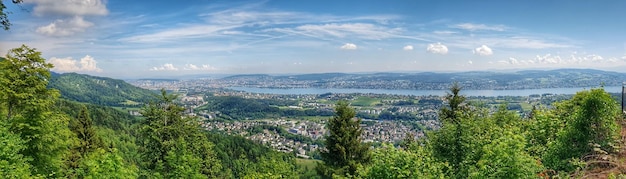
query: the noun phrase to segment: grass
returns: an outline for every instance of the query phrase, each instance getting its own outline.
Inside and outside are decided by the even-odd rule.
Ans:
[[[353,101],[351,101],[351,105],[356,106],[373,106],[377,103],[380,103],[380,99],[368,97],[366,96],[359,96],[358,98]]]
[[[321,162],[319,161],[321,160],[309,159],[296,158],[296,165],[307,170],[315,170],[317,165],[317,162]]]

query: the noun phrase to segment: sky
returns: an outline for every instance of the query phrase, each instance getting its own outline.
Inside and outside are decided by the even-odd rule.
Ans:
[[[12,26],[10,31],[0,31],[0,54],[5,55],[8,50],[25,44],[42,52],[42,56],[55,66],[52,70],[56,72],[73,72],[118,78],[138,78],[179,76],[205,74],[293,74],[339,72],[347,73],[404,72],[508,71],[537,69],[584,68],[626,72],[626,1],[616,0],[597,1],[581,0],[545,1],[541,0],[519,1],[484,0],[472,1],[398,0],[393,1],[363,0],[328,1],[324,0],[308,1],[279,0],[257,1],[196,0],[180,1],[149,0],[26,0],[17,6],[6,1]]]

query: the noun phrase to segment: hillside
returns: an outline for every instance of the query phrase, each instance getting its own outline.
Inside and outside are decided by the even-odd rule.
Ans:
[[[110,106],[134,106],[151,101],[155,99],[154,94],[152,91],[136,87],[129,84],[122,80],[87,75],[74,73],[66,73],[62,74],[52,73],[52,77],[47,87],[59,90],[62,98],[75,101]]]
[[[332,73],[289,75],[237,75],[223,78],[218,81],[222,84],[227,84],[231,86],[246,87],[277,88],[345,88],[368,89],[399,89],[422,90],[446,90],[452,82],[460,82],[464,89],[485,90],[526,89],[557,88],[586,87],[596,87],[601,85],[610,86],[620,86],[626,79],[626,74],[622,73],[588,69],[558,69],[556,70],[531,70],[511,72],[473,71],[466,72],[444,73],[425,72],[417,73],[380,73],[358,74]]]

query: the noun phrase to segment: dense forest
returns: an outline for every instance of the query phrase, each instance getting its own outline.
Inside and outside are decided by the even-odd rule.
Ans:
[[[442,125],[440,129],[428,132],[425,138],[408,137],[398,146],[387,144],[374,148],[359,137],[363,130],[354,110],[346,101],[340,101],[330,113],[327,125],[329,133],[323,141],[325,147],[320,152],[321,160],[313,170],[298,166],[294,154],[277,152],[242,137],[213,133],[200,128],[200,121],[196,118],[183,115],[184,108],[175,103],[176,96],[163,91],[141,106],[142,117],[135,117],[105,105],[117,105],[119,101],[81,99],[70,95],[62,95],[67,88],[55,88],[50,70],[52,66],[43,59],[40,52],[26,46],[10,50],[0,63],[0,176],[7,178],[480,178],[607,177],[620,175],[623,165],[623,153],[619,150],[623,143],[619,138],[622,115],[617,102],[601,88],[579,92],[570,99],[555,103],[553,108],[536,107],[525,119],[503,106],[495,112],[468,103],[460,93],[461,87],[454,83],[445,99],[439,115]],[[250,118],[270,110],[276,115],[284,115],[285,111],[271,106],[273,102],[248,101],[242,98],[225,97],[212,99],[211,106],[219,106],[223,113],[248,114]],[[115,96],[126,92],[113,90],[125,84],[118,84],[101,96]],[[118,96],[134,101],[139,94]],[[226,111],[230,109],[247,109],[243,111]],[[88,91],[94,88],[80,84]],[[269,129],[262,126],[257,130]],[[599,176],[593,171],[601,171]]]

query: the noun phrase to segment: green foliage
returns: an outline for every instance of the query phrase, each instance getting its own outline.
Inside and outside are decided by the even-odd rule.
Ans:
[[[5,120],[0,116],[0,176],[7,178],[30,178],[30,165],[27,160],[30,160],[20,153],[26,148],[25,143],[20,137],[21,136],[15,134],[8,130],[8,126],[5,124]]]
[[[58,91],[46,89],[50,76],[49,68],[52,68],[52,64],[46,63],[39,52],[24,45],[19,48],[11,49],[7,55],[5,60],[0,61],[0,105],[11,132],[20,136],[25,143],[26,148],[20,153],[31,160],[28,162],[32,165],[31,172],[34,174],[39,174],[49,176],[55,176],[60,173],[63,163],[63,157],[68,151],[71,134],[67,126],[69,120],[67,116],[51,111],[50,108],[58,96]]]
[[[137,106],[125,104],[128,100],[144,104],[157,99],[152,91],[130,85],[122,80],[113,79],[104,77],[98,77],[81,74],[71,73],[66,73],[64,74],[54,74],[50,80],[49,88],[60,90],[61,97],[70,100],[108,106]]]
[[[85,158],[81,163],[79,168],[77,172],[80,179],[81,178],[85,178],[87,179],[92,178],[96,179],[97,178],[137,178],[138,169],[133,165],[130,166],[125,163],[117,150],[113,149],[107,151],[101,148],[99,148],[88,154]]]
[[[98,148],[103,148],[104,146],[101,139],[97,135],[90,116],[89,116],[87,108],[83,106],[80,111],[79,114],[75,120],[70,120],[69,126],[71,131],[75,133],[78,138],[79,143],[77,147],[77,151],[82,154],[87,154]]]
[[[234,119],[238,120],[249,119],[272,118],[284,117],[307,116],[329,116],[334,115],[331,113],[333,112],[315,109],[282,109],[275,106],[293,106],[297,105],[297,101],[283,101],[271,99],[249,99],[233,96],[214,96],[207,99],[208,104],[197,109],[200,110],[219,111],[222,116],[217,116],[226,119]]]
[[[398,149],[391,145],[386,144],[381,148],[378,149],[373,152],[371,165],[360,169],[358,177],[366,178],[379,179],[406,178],[446,178],[444,174],[444,169],[448,167],[445,163],[439,162],[431,155],[430,151],[421,146],[417,145],[414,143],[411,150],[404,150]]]
[[[363,130],[360,126],[361,119],[355,119],[355,112],[346,101],[339,101],[336,105],[335,109],[336,113],[334,117],[329,120],[327,124],[327,128],[331,134],[325,137],[325,148],[321,152],[323,164],[320,163],[317,168],[319,174],[330,179],[334,174],[341,176],[355,176],[358,166],[368,163],[370,160],[369,144],[362,143],[361,135]]]
[[[618,126],[616,122],[621,115],[618,105],[605,90],[600,88],[587,91],[578,92],[571,100],[565,101],[563,105],[570,107],[560,112],[568,116],[562,115],[558,116],[565,119],[566,125],[564,129],[558,133],[556,140],[550,143],[544,158],[546,165],[556,170],[571,171],[578,167],[572,163],[572,159],[581,158],[585,155],[591,154],[595,149],[609,152],[613,151],[618,133]]]
[[[537,174],[543,169],[538,160],[528,154],[525,150],[525,140],[523,136],[519,134],[515,134],[512,130],[506,130],[499,138],[484,146],[482,150],[484,154],[480,158],[476,164],[469,169],[470,178],[538,178]]]
[[[288,177],[295,172],[295,162],[294,157],[287,154],[275,151],[268,147],[257,143],[240,136],[232,136],[216,133],[207,133],[209,140],[215,144],[215,152],[223,167],[220,177],[223,178],[238,178],[260,176],[258,177],[273,176],[280,174],[288,178],[295,178],[293,177]],[[272,166],[273,163],[278,166]]]
[[[142,166],[149,171],[149,175],[157,174],[164,177],[177,176],[194,177],[200,174],[206,177],[216,177],[221,167],[213,152],[213,144],[208,141],[207,137],[201,130],[198,121],[194,118],[183,116],[183,108],[172,102],[177,96],[169,95],[162,89],[161,101],[157,103],[152,103],[145,107],[142,112],[145,119],[142,123],[140,131],[141,140],[139,142],[141,148]],[[190,160],[190,162],[180,167],[183,160]],[[190,173],[191,169],[195,171]]]

